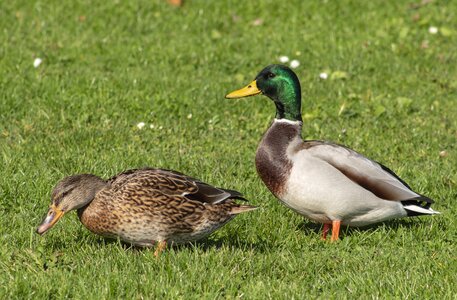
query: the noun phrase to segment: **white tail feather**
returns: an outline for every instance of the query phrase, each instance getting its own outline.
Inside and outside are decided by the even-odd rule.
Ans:
[[[431,208],[426,209],[416,205],[407,205],[403,207],[403,208],[407,210],[412,211],[423,214],[427,214],[431,215],[436,214],[440,214],[440,212],[436,211]]]

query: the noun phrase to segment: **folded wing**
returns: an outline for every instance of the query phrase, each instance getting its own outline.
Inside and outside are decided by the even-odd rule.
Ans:
[[[307,149],[316,157],[331,165],[351,180],[367,190],[371,192],[381,199],[395,201],[415,201],[420,202],[428,208],[433,201],[429,198],[413,191],[406,182],[405,182],[392,171],[388,168],[346,147],[326,142],[320,142],[318,143],[313,141],[313,146]]]

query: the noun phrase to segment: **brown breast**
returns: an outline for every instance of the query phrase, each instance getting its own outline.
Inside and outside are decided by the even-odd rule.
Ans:
[[[293,164],[287,156],[287,150],[290,144],[300,137],[301,123],[294,124],[275,121],[270,127],[264,135],[258,147],[255,160],[257,171],[259,175],[267,187],[276,197],[280,198],[284,191],[286,182]]]

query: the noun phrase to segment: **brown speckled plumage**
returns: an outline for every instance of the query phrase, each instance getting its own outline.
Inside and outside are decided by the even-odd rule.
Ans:
[[[239,192],[214,187],[193,178],[177,172],[168,170],[147,168],[125,171],[105,181],[96,176],[87,174],[70,176],[59,182],[52,193],[53,205],[61,205],[64,212],[76,208],[81,221],[91,232],[107,237],[118,237],[122,240],[140,246],[152,246],[156,242],[180,243],[197,240],[208,235],[232,219],[236,214],[256,209],[252,206],[238,204],[233,200],[238,199],[245,200]],[[70,198],[83,204],[65,207],[66,198]],[[86,194],[84,200],[76,200],[82,193]],[[37,231],[42,234],[49,228]]]

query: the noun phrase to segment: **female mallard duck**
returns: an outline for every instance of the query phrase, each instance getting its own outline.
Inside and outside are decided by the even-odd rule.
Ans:
[[[328,142],[315,140],[305,141],[300,136],[302,126],[301,107],[301,87],[296,74],[286,66],[278,65],[270,65],[261,71],[254,80],[246,87],[228,94],[225,98],[239,98],[262,93],[274,101],[276,108],[276,118],[264,135],[257,150],[255,161],[257,170],[261,178],[271,192],[287,206],[307,218],[324,224],[322,238],[326,238],[327,233],[332,225],[332,241],[338,240],[340,225],[362,226],[399,217],[437,214],[430,207],[433,201],[429,198],[415,192],[390,169],[348,148]]]
[[[180,243],[197,240],[208,235],[229,221],[237,214],[257,209],[253,206],[236,204],[233,200],[238,199],[245,200],[239,192],[215,187],[180,173],[168,170],[145,168],[125,171],[108,180],[104,180],[92,174],[73,175],[65,178],[56,185],[51,194],[51,205],[46,217],[37,229],[38,234],[43,234],[53,226],[66,212],[76,209],[81,222],[92,232],[107,237],[117,237],[126,242],[139,246],[151,246],[158,242],[156,256],[165,248],[167,243]]]

